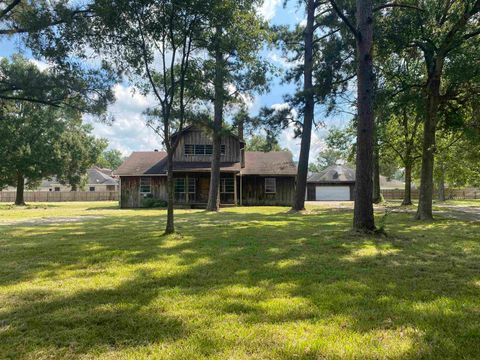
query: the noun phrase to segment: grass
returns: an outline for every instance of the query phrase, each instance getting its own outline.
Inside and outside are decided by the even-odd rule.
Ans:
[[[439,359],[455,358],[474,359],[480,355],[480,223],[455,220],[440,220],[430,223],[413,222],[410,214],[390,213],[386,220],[388,238],[356,237],[350,233],[351,211],[324,207],[311,208],[307,214],[287,214],[287,208],[271,207],[228,208],[217,214],[209,214],[199,210],[178,210],[177,225],[180,235],[161,237],[166,213],[161,210],[118,210],[113,203],[58,203],[23,209],[0,205],[0,221],[17,224],[0,226],[0,358],[31,359],[81,358],[86,359],[300,359],[377,358],[400,359],[422,358]],[[70,218],[71,222],[43,224],[41,219]]]

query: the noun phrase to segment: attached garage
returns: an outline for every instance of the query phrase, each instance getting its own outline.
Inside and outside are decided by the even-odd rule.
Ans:
[[[307,180],[307,190],[306,199],[310,201],[349,201],[353,200],[353,191],[355,183],[355,174],[353,170],[345,166],[339,165],[331,166],[319,173],[310,174]]]

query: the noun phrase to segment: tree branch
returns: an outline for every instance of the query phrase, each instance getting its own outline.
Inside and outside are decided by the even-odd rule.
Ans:
[[[330,3],[334,10],[337,14],[342,20],[352,33],[359,42],[361,39],[361,35],[359,32],[353,25],[348,18],[344,15],[342,11],[338,6],[335,0],[329,0]]]
[[[424,11],[424,10],[416,6],[407,4],[391,3],[385,3],[387,4],[380,5],[376,7],[373,8],[373,12],[374,12],[387,8],[391,8],[396,7],[403,8],[416,9],[414,10]]]
[[[5,9],[1,11],[0,15],[0,19],[1,19],[14,9],[19,4],[21,0],[13,0]]]

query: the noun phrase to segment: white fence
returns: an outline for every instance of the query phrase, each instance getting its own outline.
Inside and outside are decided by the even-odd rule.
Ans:
[[[58,192],[42,191],[25,191],[24,196],[25,202],[54,202],[77,201],[119,201],[119,191],[87,192],[89,191],[62,191]],[[15,202],[16,191],[0,191],[0,202]]]

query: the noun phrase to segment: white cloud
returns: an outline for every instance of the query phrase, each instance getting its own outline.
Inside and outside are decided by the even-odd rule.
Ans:
[[[275,16],[277,8],[281,3],[281,0],[264,0],[263,4],[259,8],[258,10],[265,20],[269,21],[270,20]]]
[[[109,148],[117,149],[121,151],[123,155],[129,155],[132,151],[145,150],[152,150],[162,148],[161,139],[151,129],[146,126],[145,120],[142,114],[145,109],[154,104],[153,99],[134,92],[132,87],[121,85],[116,85],[114,89],[116,98],[116,102],[108,108],[109,112],[114,118],[114,122],[110,125],[93,121],[90,119],[85,119],[95,127],[93,133],[98,137],[108,138],[109,144]]]
[[[301,137],[295,137],[294,127],[292,123],[290,126],[282,131],[279,137],[279,142],[282,147],[289,149],[292,153],[295,160],[298,160],[300,152]],[[309,160],[310,162],[314,161],[318,153],[326,147],[324,139],[320,137],[316,130],[313,128],[311,136],[311,143],[309,155]],[[274,109],[278,110],[287,108],[288,104],[284,103],[281,103],[270,106]],[[298,114],[294,108],[292,111],[292,115],[295,119],[298,115]]]

